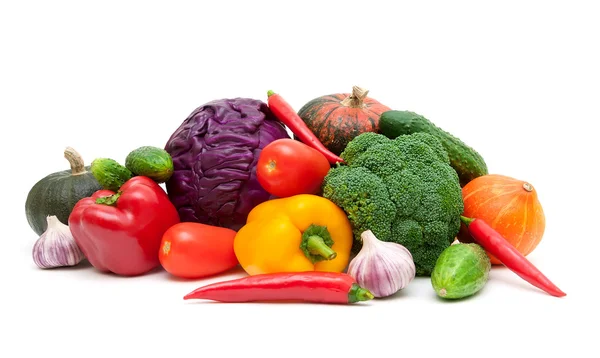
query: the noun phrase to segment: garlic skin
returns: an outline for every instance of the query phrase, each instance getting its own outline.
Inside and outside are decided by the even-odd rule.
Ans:
[[[360,251],[353,260],[349,264],[347,273],[356,280],[359,285],[369,290],[374,296],[379,298],[390,296],[404,288],[415,278],[416,270],[412,255],[405,247],[399,244],[391,242],[385,242],[376,238],[372,231],[368,230],[361,233],[362,247]]]
[[[39,238],[34,245],[32,250],[33,260],[39,268],[46,269],[59,267],[74,266],[80,263],[85,257],[76,243],[68,226],[64,224],[55,216],[48,216],[47,219],[48,226],[45,232]]]

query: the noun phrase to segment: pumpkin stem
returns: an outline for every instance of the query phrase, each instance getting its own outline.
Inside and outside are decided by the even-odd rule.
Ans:
[[[529,182],[528,184],[527,182],[523,184],[523,188],[528,192],[529,192],[533,191],[533,187]]]
[[[353,86],[352,94],[346,98],[341,102],[341,105],[346,106],[352,108],[362,108],[365,106],[364,101],[369,91],[364,89],[357,86]]]
[[[85,167],[83,159],[79,153],[75,149],[71,147],[67,147],[64,152],[64,157],[69,161],[72,171],[72,175],[80,175],[86,173]]]

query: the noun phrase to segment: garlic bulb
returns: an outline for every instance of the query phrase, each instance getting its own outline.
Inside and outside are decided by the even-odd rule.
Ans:
[[[348,274],[355,279],[360,286],[365,288],[372,292],[375,297],[386,297],[394,294],[405,287],[415,278],[416,270],[412,255],[405,247],[399,244],[391,242],[385,242],[376,238],[372,231],[368,230],[361,233],[362,247],[360,251],[350,263],[348,267]]]
[[[33,246],[33,260],[37,266],[44,269],[68,266],[75,266],[86,258],[76,243],[68,226],[64,224],[55,216],[47,216],[47,222],[48,226],[45,232],[39,238]]]

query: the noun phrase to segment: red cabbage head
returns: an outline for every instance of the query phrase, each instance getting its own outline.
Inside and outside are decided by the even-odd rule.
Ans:
[[[171,136],[164,149],[173,157],[174,173],[166,183],[166,188],[170,199],[177,209],[182,221],[198,222],[237,230],[243,226],[251,209],[257,205],[273,197],[262,188],[257,179],[256,166],[260,152],[265,146],[275,140],[289,137],[286,127],[272,115],[266,103],[259,100],[244,98],[234,98],[211,101],[195,109]]]

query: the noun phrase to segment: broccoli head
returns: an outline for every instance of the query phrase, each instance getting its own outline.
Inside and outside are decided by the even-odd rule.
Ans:
[[[325,178],[323,185],[323,195],[345,211],[352,224],[355,240],[352,251],[357,252],[361,248],[360,235],[364,230],[370,230],[382,241],[395,242],[405,246],[412,254],[418,276],[429,276],[434,268],[438,256],[452,243],[460,228],[460,217],[464,207],[459,179],[455,170],[451,167],[448,155],[437,138],[427,133],[416,133],[391,139],[377,133],[367,132],[356,137],[347,146],[341,156],[346,163],[331,169]]]

